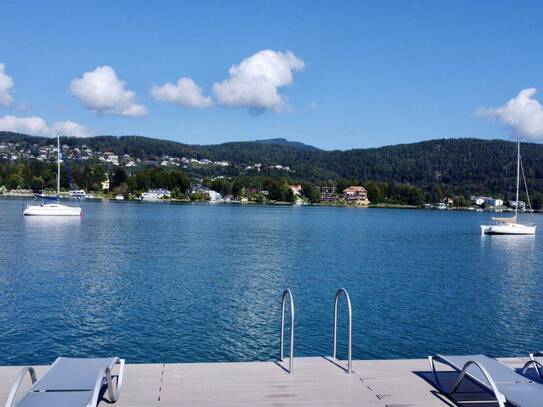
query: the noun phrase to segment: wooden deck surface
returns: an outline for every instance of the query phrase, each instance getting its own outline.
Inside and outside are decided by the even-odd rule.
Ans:
[[[119,401],[113,405],[103,401],[98,406],[137,407],[211,406],[264,406],[268,407],[295,406],[305,406],[430,407],[450,406],[463,399],[477,399],[483,402],[475,404],[487,407],[496,405],[487,401],[491,397],[480,389],[467,383],[463,388],[457,399],[449,399],[440,394],[431,384],[432,380],[427,360],[353,360],[353,373],[347,374],[344,369],[328,359],[320,357],[295,358],[293,375],[289,375],[283,367],[275,362],[208,363],[156,364],[126,364],[124,384]],[[4,402],[20,367],[0,367],[0,406]],[[500,359],[513,368],[521,367],[525,359]],[[37,372],[39,378],[46,368],[38,367]],[[450,378],[444,377],[444,383],[454,381],[454,374]]]

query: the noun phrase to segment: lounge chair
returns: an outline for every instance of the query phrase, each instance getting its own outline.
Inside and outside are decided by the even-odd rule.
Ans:
[[[496,360],[483,355],[450,356],[437,355],[429,357],[430,365],[432,369],[437,387],[442,392],[448,394],[454,393],[458,388],[462,381],[467,377],[480,386],[494,394],[499,407],[505,407],[506,402],[513,406],[520,407],[541,407],[543,398],[543,386],[518,373]],[[453,387],[449,390],[444,389],[439,379],[435,366],[435,361],[445,364],[460,373]]]
[[[96,407],[102,394],[103,387],[107,386],[109,401],[114,402],[118,399],[122,386],[123,374],[125,361],[116,357],[110,358],[94,358],[90,359],[80,358],[69,358],[59,357],[38,381],[33,367],[26,367],[19,373],[4,407]],[[17,390],[28,372],[30,375],[32,386],[18,401],[14,402]],[[118,363],[119,371],[117,375],[113,376],[112,371]]]
[[[543,351],[533,353],[529,354],[530,359],[524,366],[522,370],[522,374],[525,374],[528,369],[531,365],[533,365],[537,374],[538,375],[540,380],[543,381],[543,365],[535,358],[543,356]]]

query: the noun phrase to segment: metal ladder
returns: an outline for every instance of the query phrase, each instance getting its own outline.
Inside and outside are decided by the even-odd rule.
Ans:
[[[280,355],[279,360],[282,362],[284,358],[283,347],[284,349],[284,334],[285,308],[287,295],[290,301],[290,345],[289,362],[289,366],[288,373],[291,374],[293,373],[294,344],[294,326],[295,312],[293,298],[290,289],[286,289],[283,293],[282,297],[281,306],[281,319],[280,342]]]
[[[336,360],[337,340],[337,327],[338,305],[341,294],[343,293],[346,299],[348,312],[348,364],[347,373],[352,373],[352,310],[350,298],[348,293],[345,288],[340,288],[337,292],[335,296],[334,305],[334,311],[333,334],[333,352],[332,357]]]
[[[293,297],[290,289],[286,289],[282,294],[281,305],[280,347],[279,359],[280,363],[284,361],[284,335],[285,331],[284,327],[285,323],[285,313],[287,298],[287,296],[290,303],[290,343],[289,364],[288,373],[292,375],[293,371],[294,351],[295,311]],[[334,304],[333,333],[333,347],[332,358],[337,360],[337,321],[339,300],[342,294],[344,294],[347,303],[348,319],[348,362],[347,373],[352,373],[352,308],[349,295],[346,289],[340,288],[335,295]]]

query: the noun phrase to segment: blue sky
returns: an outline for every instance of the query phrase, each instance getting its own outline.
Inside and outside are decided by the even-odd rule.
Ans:
[[[19,125],[5,116],[42,118],[51,131],[55,123],[76,122],[94,134],[135,134],[200,144],[282,137],[327,149],[369,147],[447,137],[518,138],[543,139],[542,96],[531,91],[514,100],[523,89],[543,89],[543,3],[539,1],[458,1],[446,3],[433,1],[355,2],[338,1],[252,2],[135,2],[37,2],[3,1],[0,31],[0,62],[13,84],[3,90],[9,92],[10,103],[0,103],[0,127]],[[232,79],[229,69],[245,60],[258,62],[263,50],[273,50],[271,63],[286,63],[291,77],[264,83],[265,89],[281,99],[272,103],[236,75],[221,95],[212,85]],[[104,66],[111,67],[117,80],[124,81],[122,97],[146,111],[127,116],[125,108],[106,108],[84,93],[90,90],[83,85],[74,90],[73,81]],[[199,108],[187,107],[185,88],[177,89],[178,105],[151,88],[169,82],[175,85],[180,77],[188,78],[201,89]]]

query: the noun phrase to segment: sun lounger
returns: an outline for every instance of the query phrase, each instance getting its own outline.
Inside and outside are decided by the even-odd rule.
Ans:
[[[523,376],[496,360],[483,355],[448,356],[438,355],[429,357],[430,364],[434,375],[436,384],[440,391],[449,394],[454,393],[465,378],[469,378],[483,388],[493,393],[499,406],[504,407],[506,403],[518,407],[541,407],[543,398],[543,386]],[[456,371],[460,373],[454,385],[449,391],[443,388],[435,368],[435,362],[440,362],[452,368]]]
[[[5,407],[96,407],[99,401],[104,386],[107,386],[109,402],[114,402],[118,399],[122,386],[123,373],[125,360],[116,357],[110,358],[94,358],[90,359],[80,358],[69,358],[59,357],[50,367],[46,373],[38,380],[35,371],[32,367],[25,367],[19,374],[6,402]],[[33,386],[17,401],[14,400],[20,384],[28,372]],[[119,371],[117,375],[113,375],[114,366],[119,364]]]
[[[522,370],[522,374],[526,374],[526,371],[530,368],[528,367],[533,366],[541,382],[542,380],[543,382],[543,365],[535,358],[543,356],[543,351],[539,351],[539,352],[532,353],[529,355],[530,359],[524,366]]]

